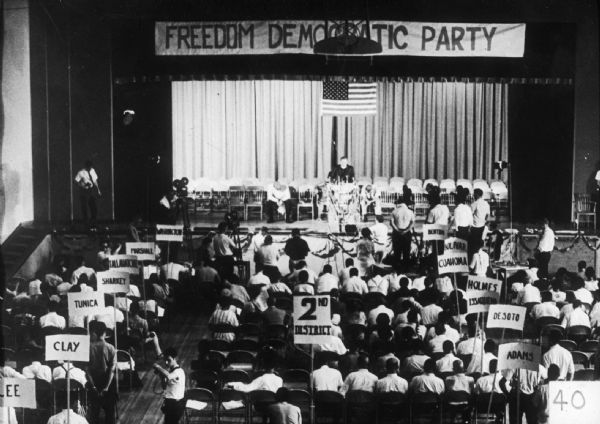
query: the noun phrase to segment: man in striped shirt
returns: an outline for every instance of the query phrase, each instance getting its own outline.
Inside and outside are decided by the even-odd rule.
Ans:
[[[209,326],[215,326],[227,324],[237,328],[239,324],[236,314],[230,309],[230,298],[226,296],[222,296],[220,300],[219,305],[212,314],[209,320]],[[214,332],[212,337],[216,340],[223,340],[231,342],[235,339],[235,333],[231,332]]]

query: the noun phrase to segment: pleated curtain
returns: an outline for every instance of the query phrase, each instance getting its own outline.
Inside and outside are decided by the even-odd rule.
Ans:
[[[492,165],[495,160],[508,159],[507,119],[508,88],[506,83],[390,81],[378,81],[378,114],[370,116],[338,117],[335,121],[329,116],[320,117],[319,108],[322,85],[321,81],[285,80],[264,80],[186,81],[172,82],[173,172],[174,177],[225,179],[230,178],[324,178],[330,169],[333,135],[337,135],[337,156],[347,155],[358,176],[396,176],[424,178],[493,178]]]

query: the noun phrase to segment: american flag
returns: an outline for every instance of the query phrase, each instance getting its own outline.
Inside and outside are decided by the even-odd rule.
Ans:
[[[323,94],[321,102],[321,115],[371,115],[377,113],[377,83],[362,83],[338,81],[323,81]]]

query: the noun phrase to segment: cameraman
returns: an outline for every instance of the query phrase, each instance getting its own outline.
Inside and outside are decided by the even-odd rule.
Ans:
[[[153,364],[154,371],[161,377],[164,391],[164,402],[161,409],[165,416],[164,424],[177,424],[184,413],[185,407],[185,401],[184,397],[186,384],[185,380],[186,378],[185,373],[179,365],[177,361],[177,352],[174,348],[170,347],[164,350],[164,358],[167,369],[162,368],[159,364]]]

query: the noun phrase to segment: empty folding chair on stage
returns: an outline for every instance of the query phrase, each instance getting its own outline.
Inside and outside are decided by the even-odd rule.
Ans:
[[[413,193],[422,192],[424,192],[424,188],[422,180],[421,180],[417,178],[410,178],[406,183],[407,187],[411,189]]]
[[[439,186],[442,193],[444,192],[448,193],[455,192],[456,190],[456,184],[454,180],[452,179],[442,179]]]
[[[266,200],[266,191],[264,187],[259,185],[254,185],[252,186],[246,186],[246,194],[245,215],[244,213],[245,219],[248,219],[251,209],[258,209],[260,214],[259,215],[259,219],[262,220],[263,212],[263,205]]]
[[[304,390],[309,391],[310,389],[310,373],[303,369],[289,369],[282,372],[283,386],[292,389]]]
[[[297,216],[299,221],[301,217],[301,210],[310,210],[310,216],[312,220],[315,216],[314,205],[314,200],[315,194],[314,186],[307,184],[305,184],[298,187],[298,193]]]
[[[574,193],[574,205],[573,209],[574,217],[574,221],[576,225],[576,229],[579,230],[581,225],[591,223],[595,233],[596,227],[596,202],[591,200],[591,195],[586,193]]]
[[[246,208],[245,210],[246,202],[246,195],[245,186],[239,185],[229,186],[228,195],[228,201],[229,199],[228,208],[229,212],[232,212],[241,209],[242,217],[245,221],[246,217]]]

